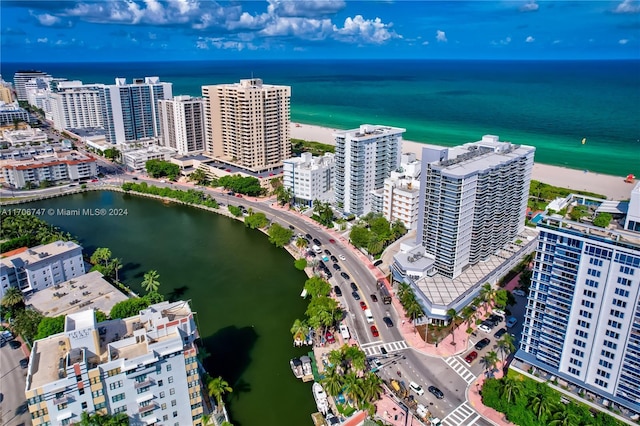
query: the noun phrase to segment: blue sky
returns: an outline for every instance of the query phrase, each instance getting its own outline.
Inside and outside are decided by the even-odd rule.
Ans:
[[[403,0],[381,1],[280,1],[143,0],[57,1],[2,0],[0,4],[1,58],[2,62],[55,62],[185,60],[309,58],[524,59],[559,59],[640,58],[640,0],[590,1],[553,1],[530,0],[508,1],[419,1]]]

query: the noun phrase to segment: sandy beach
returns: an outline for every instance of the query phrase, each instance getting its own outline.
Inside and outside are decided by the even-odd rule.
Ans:
[[[625,200],[629,198],[634,185],[624,182],[624,176],[613,176],[543,164],[535,163],[533,169],[532,178],[539,181],[556,186],[577,190],[582,190],[604,195],[609,199],[616,200]],[[291,123],[291,138],[319,142],[334,145],[333,132],[341,130],[312,125],[296,123]],[[413,152],[420,158],[423,144],[422,143],[403,140],[403,153]],[[482,135],[477,137],[480,139]]]

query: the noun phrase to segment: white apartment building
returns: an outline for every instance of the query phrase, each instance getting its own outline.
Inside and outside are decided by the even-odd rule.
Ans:
[[[312,206],[314,200],[333,203],[333,170],[335,162],[335,155],[331,153],[325,153],[323,156],[313,157],[311,153],[302,153],[301,157],[295,157],[284,160],[284,170],[283,183],[286,189],[290,189],[293,195],[295,203]]]
[[[56,241],[52,243],[31,248],[0,259],[0,299],[8,288],[15,287],[26,293],[40,290],[57,285],[72,278],[81,276],[85,274],[85,267],[82,255],[82,247],[73,242]]]
[[[85,155],[75,151],[60,152],[42,155],[23,160],[7,161],[2,167],[4,177],[6,182],[16,189],[24,188],[28,181],[36,185],[44,181],[48,181],[52,182],[72,180],[73,181],[90,178],[97,175],[97,170],[96,159],[89,155]]]
[[[630,231],[640,232],[640,182],[638,182],[634,188],[631,193],[627,216],[626,215],[624,228]]]
[[[50,116],[55,128],[59,130],[68,129],[75,129],[103,127],[103,120],[100,93],[100,85],[93,84],[85,85],[80,81],[59,82],[57,92],[48,93],[48,99],[50,112]]]
[[[479,141],[452,148],[429,146],[423,148],[422,160],[420,212],[417,237],[424,247],[426,254],[435,257],[435,270],[446,277],[455,278],[467,268],[489,257],[523,230],[535,149],[534,147],[501,142],[497,136],[486,135]]]
[[[174,303],[166,302],[152,305],[136,316],[97,323],[93,309],[65,316],[65,332],[35,341],[29,360],[25,393],[34,426],[47,425],[68,425],[79,422],[82,412],[109,414],[126,413],[132,426],[153,425],[200,425],[203,412],[202,385],[195,342],[198,337],[197,327],[188,302],[180,301]]]
[[[47,141],[47,134],[40,129],[33,128],[29,128],[21,130],[5,130],[2,134],[4,141],[8,142],[12,146],[22,146],[34,144],[37,145],[45,144]]]
[[[536,225],[540,231],[534,261],[532,280],[529,293],[519,350],[515,359],[525,363],[524,368],[534,366],[589,392],[626,407],[636,413],[640,412],[640,232],[624,230],[615,222],[606,229],[554,217],[545,217]]]
[[[383,194],[383,203],[381,212],[386,219],[391,223],[398,221],[402,222],[408,230],[415,229],[417,225],[419,213],[421,161],[417,160],[415,154],[411,153],[402,155],[400,167],[396,170],[392,171],[390,177],[385,179],[383,189],[378,191]]]
[[[161,82],[158,77],[145,77],[144,79],[136,78],[129,85],[125,78],[116,78],[114,85],[103,85],[99,86],[102,117],[102,122],[106,132],[107,141],[113,144],[150,138],[158,138],[161,134],[158,107],[158,100],[172,99],[172,83]]]
[[[27,101],[28,99],[26,87],[27,82],[35,78],[42,77],[46,77],[51,78],[51,76],[45,72],[34,70],[23,70],[17,71],[14,75],[14,88],[15,86],[17,100],[22,101]]]
[[[205,149],[205,133],[204,104],[202,98],[193,98],[187,95],[175,96],[170,100],[158,100],[158,107],[160,114],[160,124],[161,128],[162,144],[167,147],[174,149],[181,155],[186,155],[202,153]]]
[[[261,79],[241,79],[239,83],[202,86],[205,109],[206,151],[213,156],[255,172],[269,171],[282,166],[284,160],[291,157],[290,128],[290,107],[291,87],[264,84]]]
[[[364,215],[374,210],[373,200],[373,191],[383,188],[385,178],[389,177],[391,172],[400,166],[402,134],[407,130],[399,128],[377,125],[363,125],[357,129],[334,132],[336,142],[335,161],[335,200],[339,209],[346,214]]]
[[[0,103],[0,126],[13,125],[15,120],[28,123],[32,121],[31,120],[29,113],[24,109],[20,107],[17,101],[13,103],[7,104]]]
[[[122,152],[122,157],[123,163],[130,171],[143,172],[146,168],[146,162],[150,160],[157,160],[170,161],[170,159],[176,155],[176,150],[169,148],[155,145],[151,145],[146,147],[138,149],[132,149]]]

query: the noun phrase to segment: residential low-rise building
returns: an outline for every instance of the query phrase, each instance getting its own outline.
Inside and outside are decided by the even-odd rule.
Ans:
[[[401,164],[399,168],[391,172],[391,176],[385,180],[383,189],[378,191],[383,193],[383,202],[381,211],[384,217],[391,223],[398,221],[402,222],[408,230],[415,229],[417,225],[419,213],[420,189],[420,180],[421,162],[417,160],[415,153],[402,154]]]
[[[170,148],[155,145],[151,145],[147,147],[138,149],[131,149],[121,154],[124,164],[130,171],[141,172],[145,170],[147,161],[152,160],[159,160],[168,161],[178,153]]]
[[[97,322],[93,309],[66,315],[64,332],[34,342],[29,361],[25,392],[29,411],[32,416],[34,426],[55,424],[62,425],[78,423],[83,412],[109,414],[126,413],[131,425],[201,425],[203,412],[202,384],[195,341],[199,337],[193,313],[186,301],[164,302],[147,307],[134,317]]]
[[[284,160],[284,170],[283,183],[286,189],[290,189],[295,203],[311,206],[314,200],[333,203],[333,172],[335,161],[335,156],[331,153],[326,153],[322,156],[313,157],[311,153],[304,153],[299,157],[291,158]]]
[[[16,189],[24,188],[28,182],[37,185],[45,181],[53,182],[62,181],[76,181],[82,179],[87,179],[97,175],[97,170],[96,159],[91,156],[82,154],[76,151],[61,151],[50,154],[34,157],[24,160],[7,161],[3,166],[3,174],[6,182]]]
[[[85,267],[82,255],[82,247],[74,242],[57,241],[52,243],[31,248],[25,248],[6,253],[4,257],[0,258],[0,299],[9,287],[19,288],[22,292],[27,293],[55,286],[73,278],[85,275]]]
[[[12,146],[39,145],[47,142],[47,134],[40,129],[36,129],[29,127],[27,129],[19,130],[5,130],[2,134],[4,140]]]
[[[29,123],[31,120],[29,113],[24,109],[20,107],[17,102],[12,103],[0,103],[0,126],[13,125],[16,121]]]

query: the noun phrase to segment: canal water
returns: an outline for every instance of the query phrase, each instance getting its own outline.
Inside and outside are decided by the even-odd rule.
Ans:
[[[274,247],[263,233],[246,228],[243,223],[195,208],[110,191],[96,191],[26,204],[20,207],[39,207],[55,214],[42,214],[41,218],[78,237],[86,252],[91,254],[96,247],[109,247],[114,257],[121,258],[124,265],[119,278],[137,292],[143,292],[140,285],[144,272],[156,269],[160,276],[160,291],[167,298],[177,298],[191,301],[202,340],[210,356],[205,361],[205,367],[213,377],[222,376],[233,387],[228,406],[233,424],[237,426],[311,425],[310,413],[316,411],[311,392],[311,386],[295,379],[289,368],[289,359],[305,352],[293,347],[289,329],[295,319],[303,316],[307,304],[299,297],[306,275],[293,267],[293,259],[286,251]],[[115,216],[66,216],[56,214],[59,209],[101,209],[123,209],[126,214]]]

